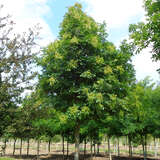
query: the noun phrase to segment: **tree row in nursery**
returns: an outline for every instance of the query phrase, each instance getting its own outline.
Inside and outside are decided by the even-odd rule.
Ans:
[[[90,157],[101,151],[101,146],[107,136],[107,145],[106,149],[110,160],[112,159],[112,154],[111,139],[116,136],[118,148],[118,155],[121,154],[120,142],[122,142],[123,137],[127,137],[128,151],[131,158],[133,154],[133,148],[142,146],[143,155],[144,159],[147,159],[148,144],[153,138],[155,143],[155,155],[158,156],[157,152],[156,141],[159,137],[160,118],[159,111],[160,87],[152,82],[148,77],[141,81],[137,82],[135,76],[135,71],[131,61],[135,51],[139,52],[143,49],[153,44],[153,58],[158,60],[159,46],[157,23],[159,24],[159,1],[145,0],[144,3],[147,14],[147,18],[146,23],[140,23],[136,25],[130,25],[129,31],[132,42],[122,41],[118,48],[112,42],[108,41],[108,34],[106,31],[106,24],[97,22],[83,11],[81,4],[77,3],[73,6],[69,7],[59,28],[59,35],[56,40],[38,52],[35,51],[35,43],[39,33],[39,27],[29,29],[29,31],[22,34],[13,34],[14,23],[7,16],[0,19],[0,32],[2,32],[0,40],[0,124],[0,137],[4,139],[3,152],[4,154],[8,139],[14,139],[14,144],[13,155],[15,154],[16,146],[16,140],[21,138],[20,147],[20,156],[22,153],[23,140],[27,140],[27,155],[29,155],[30,142],[31,138],[37,141],[37,156],[39,156],[40,144],[42,137],[48,140],[48,151],[51,151],[50,147],[53,137],[57,135],[61,136],[63,157],[64,159],[65,149],[64,142],[67,141],[67,155],[69,155],[69,144],[75,144],[74,159],[79,160],[81,152],[80,144],[84,143],[83,150],[83,155],[87,154],[87,144],[90,143]],[[24,92],[30,90],[31,88],[32,92],[29,96],[24,97]]]
[[[125,100],[125,110],[119,114],[109,115],[104,119],[89,119],[84,123],[80,129],[79,143],[82,144],[83,148],[80,153],[85,155],[89,153],[91,157],[97,155],[100,153],[105,152],[109,154],[113,154],[113,144],[117,142],[117,155],[126,154],[132,157],[132,154],[136,156],[136,153],[132,153],[133,148],[139,147],[138,148],[142,149],[144,158],[148,157],[147,156],[147,147],[150,155],[158,157],[158,153],[159,151],[156,145],[159,135],[158,131],[159,125],[159,112],[158,108],[159,104],[159,93],[160,89],[159,86],[153,89],[154,83],[153,85],[147,77],[145,80],[138,82],[131,92],[129,96]],[[64,155],[69,155],[69,153],[74,152],[74,148],[67,150],[69,149],[68,145],[71,145],[75,143],[75,139],[74,134],[75,126],[67,119],[65,115],[61,113],[56,111],[50,106],[47,107],[47,104],[41,103],[41,99],[35,93],[31,96],[26,98],[22,106],[17,109],[12,124],[7,127],[2,137],[5,145],[10,141],[14,142],[13,145],[13,155],[15,154],[16,148],[16,140],[20,141],[19,144],[19,155],[23,154],[30,155],[29,151],[31,147],[31,141],[35,140],[37,149],[36,153],[39,157],[39,144],[45,141],[48,143],[48,153],[52,153],[51,146],[55,143],[54,140],[55,135],[59,135],[58,142],[61,143],[60,152]],[[26,141],[27,145],[26,153],[22,152],[22,141]],[[150,154],[149,148],[149,144],[151,144],[154,152]],[[123,143],[127,146],[124,154]],[[105,148],[102,148],[103,144],[105,144]]]

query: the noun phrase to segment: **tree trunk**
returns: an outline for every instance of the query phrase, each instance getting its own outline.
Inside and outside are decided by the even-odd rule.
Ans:
[[[3,151],[4,157],[6,152],[6,148],[7,144],[6,146],[7,140],[5,137],[4,144],[4,153]]]
[[[16,143],[16,139],[14,139],[13,151],[13,155],[15,155],[15,150],[16,146],[15,148]]]
[[[96,154],[96,152],[95,141],[94,143],[94,158]]]
[[[157,158],[157,150],[158,146],[157,148],[158,144],[157,142],[156,144],[156,138],[154,136],[154,146],[155,154],[155,158]]]
[[[37,145],[37,157],[39,160],[39,156],[40,144],[40,140],[38,138]]]
[[[51,141],[51,139],[49,139],[48,144],[48,155],[50,153]]]
[[[97,154],[99,154],[99,141],[97,144]]]
[[[119,145],[119,136],[118,138],[118,156],[120,156],[120,152]]]
[[[144,146],[143,152],[144,156],[144,160],[146,160],[147,156],[147,135],[145,135],[144,139],[143,148]]]
[[[132,151],[131,138],[132,137],[128,136],[129,149],[129,157],[132,157]]]
[[[108,137],[108,150],[109,160],[112,160],[111,152],[110,143],[110,137]]]
[[[141,140],[142,144],[143,154],[144,160],[146,160],[146,145],[145,147],[146,143],[145,140],[146,142],[146,134],[145,137],[141,136]]]
[[[91,160],[93,159],[93,142],[91,137],[90,147],[91,155]]]
[[[84,158],[85,160],[86,150],[86,138],[84,141]]]
[[[27,142],[27,155],[28,157],[29,153],[30,142],[28,137]]]
[[[67,158],[68,160],[69,150],[69,143],[67,138]]]
[[[81,126],[77,125],[75,131],[75,151],[74,160],[79,160],[79,137],[80,127]]]
[[[20,155],[22,155],[22,137],[20,140]]]
[[[63,156],[63,160],[64,160],[64,136],[62,136],[62,148]]]

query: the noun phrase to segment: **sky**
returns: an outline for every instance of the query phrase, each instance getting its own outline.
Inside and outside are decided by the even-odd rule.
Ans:
[[[41,46],[45,46],[56,39],[58,35],[59,30],[59,26],[63,19],[64,14],[67,12],[67,8],[73,5],[77,2],[81,3],[85,12],[89,15],[93,17],[97,22],[101,22],[105,21],[107,25],[107,31],[109,35],[108,40],[113,42],[117,47],[123,39],[128,38],[128,30],[129,24],[136,23],[145,19],[145,12],[143,8],[143,0],[0,0],[0,5],[3,4],[4,6],[0,12],[0,16],[2,15],[11,14],[12,18],[16,24],[15,29],[18,32],[23,32],[28,28],[38,24],[42,27],[40,34],[41,39],[39,43]],[[146,76],[150,76],[155,82],[159,81],[160,77],[156,71],[160,67],[160,63],[152,62],[151,58],[150,49],[148,48],[144,50],[143,49],[142,53],[133,57],[133,64],[135,68],[136,72],[136,76],[137,80],[143,80]]]

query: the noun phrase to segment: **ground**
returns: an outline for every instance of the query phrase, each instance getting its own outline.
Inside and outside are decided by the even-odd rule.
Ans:
[[[20,156],[20,140],[17,140],[16,143],[16,148],[14,157],[13,155],[13,140],[11,140],[7,142],[6,152],[6,157],[10,157],[11,158],[9,159],[0,158],[0,160],[14,160],[12,158],[16,159],[17,160],[36,160],[37,158],[37,142],[33,140],[30,140],[30,143],[29,156],[26,156],[27,150],[27,142],[25,141],[23,141],[22,153],[22,156]],[[39,160],[63,160],[62,147],[62,143],[52,143],[50,150],[50,154],[48,154],[48,143],[42,141],[40,144],[39,153],[40,153]],[[134,158],[130,158],[126,156],[128,156],[128,146],[120,145],[120,152],[121,156],[119,157],[114,155],[118,155],[116,146],[113,144],[111,145],[112,153],[113,157],[112,160],[143,160],[142,156],[142,150],[141,146],[134,148],[133,149],[134,152],[133,153]],[[93,160],[108,160],[107,151],[107,143],[104,143],[100,145],[100,154],[99,154],[95,157],[93,157]],[[74,144],[69,144],[69,155],[68,157],[66,156],[67,152],[66,147],[66,142],[65,144],[65,154],[64,159],[71,160],[75,159],[74,158]],[[82,143],[80,146],[81,153],[80,160],[89,160],[91,159],[90,152],[90,144],[87,144],[87,150],[86,152],[87,154],[84,158],[83,153],[83,149],[84,147]],[[158,154],[157,155],[158,158],[157,159],[152,157],[156,156],[154,154],[154,145],[150,145],[149,147],[148,145],[148,157],[150,157],[150,159],[148,158],[147,160],[160,160],[160,154]],[[157,149],[157,153],[159,152],[160,147],[158,148]]]
[[[56,154],[45,155],[44,153],[44,155],[40,155],[39,158],[35,155],[26,156],[26,155],[19,156],[19,155],[14,156],[10,156],[10,158],[13,158],[17,160],[37,160],[35,159],[44,160],[63,160],[63,156],[62,154],[58,154],[54,153]],[[121,156],[122,157],[114,156],[113,155],[112,160],[143,160],[143,158],[141,157],[133,157],[133,158]],[[93,157],[93,160],[109,160],[107,155],[100,154],[95,157]],[[80,156],[80,160],[91,160],[91,156],[89,154],[85,156],[85,159],[82,153]],[[74,158],[73,154],[69,155],[68,158],[65,154],[64,159],[67,160],[73,160]],[[1,158],[0,159],[1,160],[13,160],[11,159]],[[146,160],[160,160],[160,159],[149,159],[149,158]]]

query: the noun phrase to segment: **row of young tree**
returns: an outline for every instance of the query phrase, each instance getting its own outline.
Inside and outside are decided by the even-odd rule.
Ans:
[[[160,33],[158,28],[160,7],[159,1],[145,0],[144,2],[147,13],[147,17],[146,24],[142,23],[130,26],[130,36],[133,40],[131,44],[124,40],[118,49],[112,43],[107,40],[106,25],[95,22],[93,18],[84,13],[80,4],[76,4],[68,9],[60,26],[59,38],[42,50],[43,54],[35,59],[35,54],[33,54],[34,42],[38,32],[30,28],[29,32],[22,35],[14,35],[12,31],[14,23],[9,21],[9,17],[4,17],[0,18],[0,29],[1,33],[0,42],[0,98],[1,102],[0,107],[0,136],[7,138],[12,137],[14,138],[29,139],[33,138],[38,140],[43,136],[47,137],[50,142],[52,137],[58,134],[71,143],[75,143],[75,160],[79,160],[79,144],[83,142],[87,143],[88,141],[99,144],[102,140],[104,135],[108,135],[108,151],[110,155],[110,138],[114,136],[118,137],[127,136],[129,141],[129,148],[130,156],[132,153],[132,143],[140,144],[143,146],[144,158],[146,158],[147,135],[151,135],[157,139],[159,136],[159,117],[160,87],[153,84],[147,78],[140,82],[135,82],[135,72],[131,60],[135,50],[139,51],[151,44],[153,48],[153,58],[159,59],[159,45],[160,40],[158,34]],[[42,70],[38,76],[38,82],[36,88],[31,82],[36,74],[33,69],[35,60]],[[26,89],[31,88],[35,88],[33,93],[28,97],[21,99],[21,93]]]
[[[85,118],[84,123],[81,125],[79,135],[79,143],[84,143],[85,147],[87,143],[91,143],[94,147],[95,144],[99,145],[104,141],[104,137],[108,136],[108,148],[105,149],[111,154],[110,145],[110,140],[113,136],[119,139],[125,136],[128,140],[129,150],[129,156],[132,156],[132,147],[142,145],[144,157],[146,158],[147,154],[147,140],[152,137],[153,139],[159,138],[160,133],[159,132],[160,123],[159,122],[160,117],[159,112],[160,94],[160,86],[155,87],[147,77],[146,79],[135,84],[123,101],[123,108],[119,111],[113,112],[112,114],[106,113],[108,115],[104,117],[96,117]],[[75,125],[66,114],[56,110],[51,106],[44,103],[38,93],[31,93],[33,94],[25,99],[22,106],[16,109],[14,113],[14,117],[11,124],[6,127],[2,136],[5,140],[10,139],[16,139],[27,140],[29,144],[29,139],[34,139],[38,142],[43,139],[47,141],[50,144],[55,135],[61,135],[64,145],[64,140],[71,144],[75,142]],[[75,116],[74,111],[71,116]],[[86,154],[86,147],[84,150]],[[48,146],[50,152],[50,145],[49,147]]]

